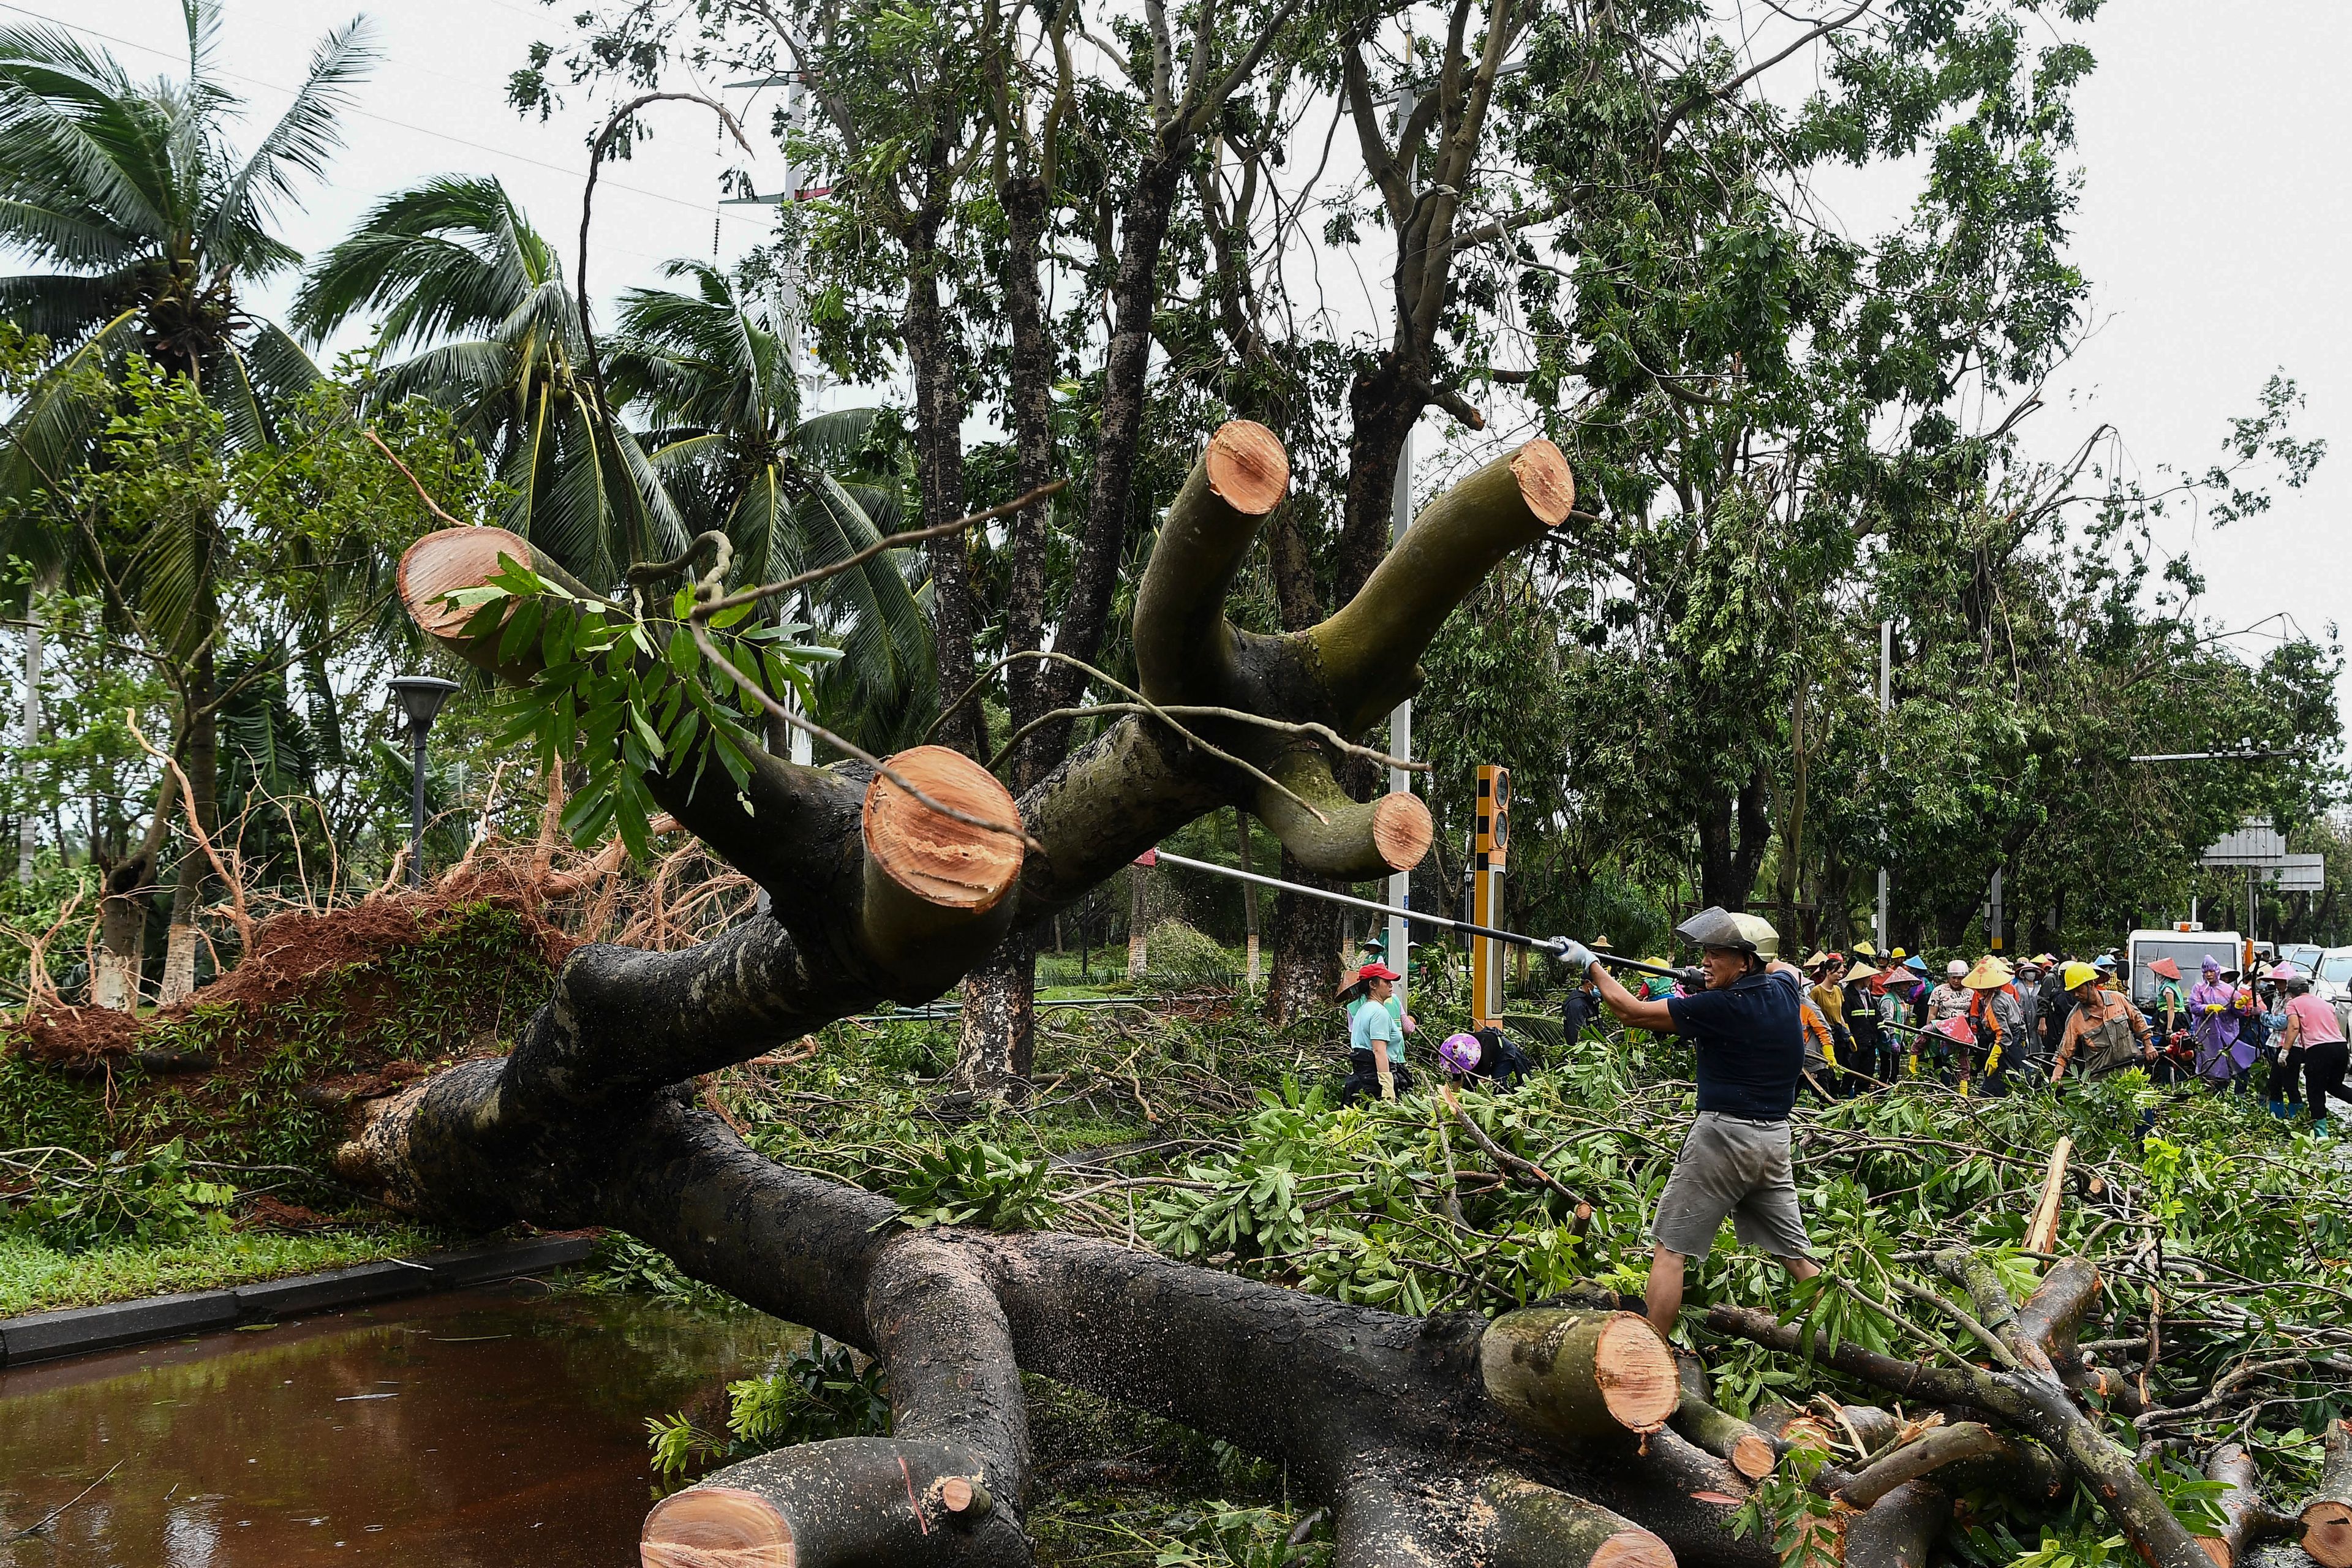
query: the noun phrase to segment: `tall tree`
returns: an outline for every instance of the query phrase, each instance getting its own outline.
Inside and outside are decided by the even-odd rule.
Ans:
[[[142,567],[130,576],[98,564],[106,549],[86,511],[39,504],[97,456],[120,401],[114,390],[135,362],[186,382],[216,411],[225,439],[252,447],[268,439],[272,400],[310,384],[317,372],[282,331],[249,318],[246,289],[294,266],[299,258],[273,231],[278,206],[322,173],[341,139],[337,118],[373,57],[363,24],[355,20],[323,37],[289,106],[247,153],[236,153],[226,133],[241,104],[215,71],[220,11],[215,0],[183,0],[188,63],[184,77],[136,83],[112,58],[49,26],[0,27],[0,238],[43,269],[0,280],[0,310],[50,342],[56,353],[0,437],[0,495],[7,503],[0,551],[62,569],[80,582],[105,575],[148,596],[142,612],[171,624],[165,640],[182,662],[171,743],[188,777],[194,817],[209,833],[215,818],[219,515],[205,504],[167,508],[168,525],[142,542]],[[173,781],[166,772],[140,845],[108,870],[100,1001],[124,1006],[135,992],[139,946],[157,861],[171,828]],[[163,994],[184,995],[195,970],[194,913],[208,875],[202,856],[183,856],[173,906]]]
[[[493,177],[443,176],[383,199],[310,268],[292,309],[292,321],[307,338],[319,342],[355,318],[380,315],[378,346],[394,359],[380,371],[376,394],[385,401],[422,395],[460,412],[465,431],[488,454],[507,498],[501,522],[584,579],[604,587],[617,586],[631,562],[671,557],[686,542],[684,524],[639,441],[598,399],[584,369],[578,304],[566,281],[560,256]]]

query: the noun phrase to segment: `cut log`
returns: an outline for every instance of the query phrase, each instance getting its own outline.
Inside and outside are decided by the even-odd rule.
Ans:
[[[538,562],[529,542],[507,530],[491,527],[461,527],[436,531],[416,539],[401,556],[396,571],[396,587],[403,604],[422,632],[439,640],[457,637],[474,613],[473,608],[449,605],[446,595],[481,585],[499,572],[499,556],[505,554],[522,566],[535,568]]]
[[[1494,1568],[1675,1568],[1676,1557],[1660,1537],[1601,1506],[1508,1473],[1491,1477],[1484,1485],[1486,1561]]]
[[[1204,478],[1215,496],[1237,511],[1255,518],[1267,515],[1287,492],[1292,471],[1281,439],[1263,425],[1244,419],[1226,422],[1211,437],[1203,455]]]
[[[1773,1437],[1753,1425],[1713,1405],[1706,1373],[1695,1356],[1676,1355],[1681,1399],[1670,1421],[1673,1427],[1696,1447],[1721,1458],[1748,1480],[1758,1480],[1769,1474],[1778,1463],[1781,1448]]]
[[[757,1494],[733,1488],[706,1487],[681,1491],[656,1504],[642,1528],[640,1552],[642,1568],[790,1568],[795,1562],[793,1533],[777,1508]]]
[[[695,1486],[662,1500],[649,1511],[640,1535],[641,1568],[861,1568],[868,1563],[1012,1566],[1028,1561],[1024,1536],[1003,1510],[980,1504],[988,1494],[966,1456],[944,1442],[847,1437],[785,1448],[726,1468],[727,1486]]]
[[[934,811],[878,773],[866,792],[862,818],[866,851],[865,901],[861,915],[872,952],[890,963],[929,940],[944,926],[964,926],[973,915],[994,908],[1017,881],[1024,856],[1022,841],[1011,834],[986,830]],[[1018,808],[1005,787],[980,763],[943,746],[920,746],[887,759],[890,769],[935,801],[982,821],[1018,823]]]
[[[1872,1507],[1846,1520],[1842,1542],[1843,1560],[1847,1568],[1926,1568],[1933,1546],[1952,1517],[1951,1494],[1927,1481],[1913,1480],[1895,1488]]]
[[[2216,1448],[2206,1468],[2207,1478],[2226,1489],[2216,1500],[2227,1521],[2220,1534],[2197,1538],[2216,1568],[2238,1568],[2253,1548],[2263,1541],[2294,1535],[2300,1527],[2299,1521],[2273,1509],[2260,1495],[2258,1476],[2251,1456],[2242,1446],[2229,1442]]]
[[[1570,467],[1557,445],[1540,437],[1521,447],[1511,458],[1511,468],[1529,511],[1549,527],[1556,527],[1567,520],[1573,507],[1577,489]]]
[[[1433,836],[1433,819],[1426,805],[1415,795],[1401,792],[1385,795],[1373,803],[1372,840],[1378,855],[1394,871],[1409,870],[1418,866],[1426,856]]]
[[[2040,1199],[2031,1217],[2023,1243],[2024,1250],[2046,1254],[2054,1252],[2067,1163],[2073,1146],[2072,1136],[2062,1136],[2053,1147]]]
[[[1481,1370],[1486,1391],[1515,1421],[1537,1430],[1572,1439],[1618,1429],[1647,1434],[1662,1428],[1681,1402],[1676,1370],[1670,1349],[1646,1320],[1633,1313],[1538,1308],[1506,1313],[1488,1326],[1480,1342]]]
[[[2320,1486],[2299,1510],[2304,1549],[2325,1568],[2352,1568],[2352,1420],[2332,1423],[2326,1435],[2323,1473]]]

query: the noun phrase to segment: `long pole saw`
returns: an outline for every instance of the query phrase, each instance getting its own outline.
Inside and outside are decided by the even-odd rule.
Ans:
[[[1539,939],[1465,921],[1454,920],[1200,860],[1161,849],[1148,851],[1135,862],[1139,865],[1165,864],[1308,897],[1398,919],[1547,952],[1556,952],[1555,939]],[[1609,966],[1688,982],[1695,973],[1596,952],[1595,960]]]

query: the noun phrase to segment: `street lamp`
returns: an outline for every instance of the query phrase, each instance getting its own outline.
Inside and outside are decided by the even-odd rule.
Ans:
[[[406,720],[413,745],[412,854],[409,879],[412,889],[423,888],[426,744],[429,731],[446,698],[459,689],[456,682],[438,677],[412,675],[392,678],[387,684]]]

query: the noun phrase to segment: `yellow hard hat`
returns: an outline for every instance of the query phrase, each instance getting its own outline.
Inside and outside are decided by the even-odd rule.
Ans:
[[[2062,984],[2065,989],[2072,991],[2088,983],[2098,981],[2101,977],[2099,972],[2090,964],[2077,962],[2065,964],[2062,973]]]
[[[1906,950],[1900,946],[1895,946],[1890,952],[1889,956],[1892,961],[1900,962],[1908,956]]]

